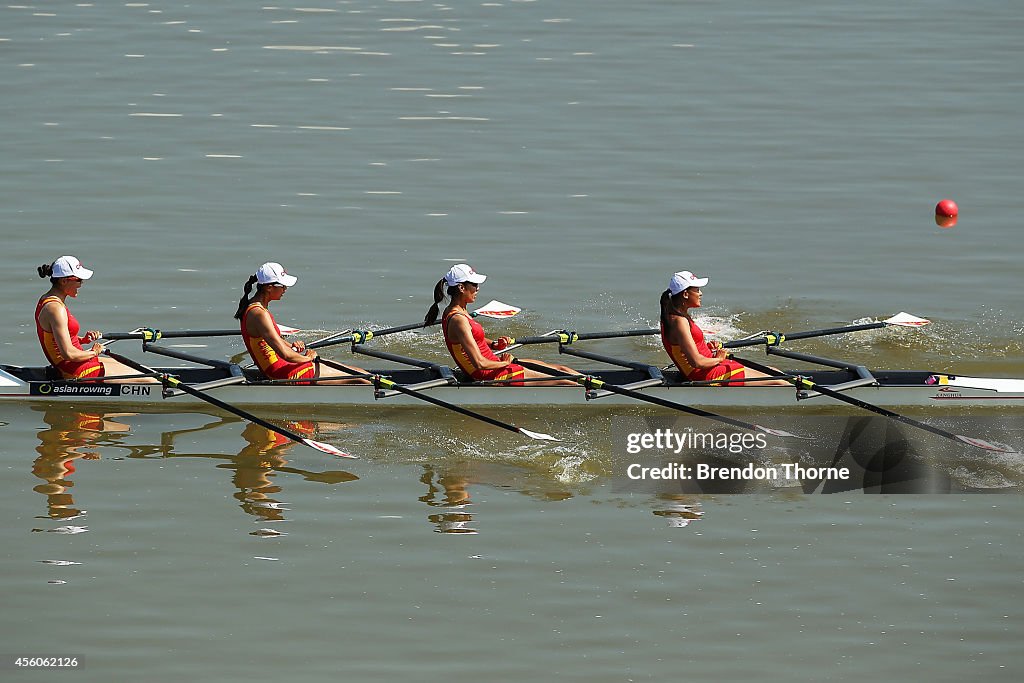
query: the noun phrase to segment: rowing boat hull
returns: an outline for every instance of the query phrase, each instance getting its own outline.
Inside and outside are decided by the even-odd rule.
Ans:
[[[874,373],[879,385],[858,387],[842,393],[876,405],[894,408],[921,406],[959,406],[1024,407],[1024,380],[958,377],[913,371],[882,371]],[[120,383],[68,383],[47,381],[44,369],[0,365],[0,401],[79,404],[83,402],[134,405],[156,404],[167,407],[202,404],[202,400],[181,392],[167,397],[161,386]],[[308,386],[262,383],[250,374],[245,382],[205,389],[213,396],[234,405],[255,407],[284,406],[424,406],[421,400],[400,394],[376,400],[373,388],[365,385]],[[636,399],[614,394],[588,401],[583,387],[500,387],[462,384],[427,389],[432,396],[466,407],[495,406],[552,406],[587,405],[594,406],[637,405]],[[671,386],[680,380],[675,373],[665,372],[670,385],[642,388],[643,393],[688,405],[709,408],[774,408],[798,405],[844,405],[840,401],[824,396],[800,399],[794,388],[779,386],[721,387],[697,386]],[[159,368],[194,386],[230,377],[226,371],[204,368]],[[627,369],[592,373],[607,383],[625,385],[646,379],[645,375]],[[399,384],[416,384],[433,378],[427,370],[380,370]],[[803,372],[816,383],[829,386],[851,379],[843,371]]]

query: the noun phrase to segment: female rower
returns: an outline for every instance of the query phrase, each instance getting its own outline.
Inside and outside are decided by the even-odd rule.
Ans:
[[[296,276],[289,275],[279,263],[269,262],[264,264],[245,282],[244,291],[234,317],[240,321],[241,332],[244,343],[250,355],[267,379],[288,380],[314,380],[302,384],[368,384],[368,381],[320,364],[315,351],[305,348],[303,341],[287,342],[282,338],[280,330],[268,308],[271,302],[281,299],[288,287],[293,286],[297,280]],[[360,368],[352,367],[359,372],[367,372]],[[257,293],[251,294],[255,283]]]
[[[788,381],[772,378],[761,381],[727,381],[758,377],[770,378],[766,374],[746,368],[738,362],[728,358],[728,353],[719,342],[705,343],[703,332],[690,315],[689,308],[701,308],[702,292],[701,288],[707,285],[709,278],[699,278],[688,271],[681,271],[673,275],[666,290],[662,293],[660,323],[662,343],[673,362],[688,381],[722,380],[725,386],[776,385],[792,386]]]
[[[494,350],[499,350],[508,345],[510,338],[504,336],[494,341],[487,339],[481,325],[470,316],[467,306],[476,300],[480,285],[485,281],[486,276],[476,273],[468,264],[456,264],[436,283],[434,291],[434,302],[425,317],[424,324],[430,325],[437,321],[440,303],[446,294],[450,299],[450,303],[443,313],[441,320],[445,342],[452,357],[460,369],[476,381],[496,381],[498,386],[524,386],[523,379],[531,379],[530,385],[579,385],[575,381],[568,379],[558,379],[515,363],[510,354],[495,355]],[[576,371],[564,365],[557,365],[534,360],[527,360],[532,364],[544,366],[565,375],[581,375]]]
[[[117,377],[119,382],[136,383],[151,383],[158,380],[148,377],[138,377],[137,371],[109,357],[100,357],[105,347],[97,341],[102,337],[101,331],[91,330],[79,337],[80,325],[66,305],[66,297],[76,298],[83,282],[92,277],[93,271],[83,267],[79,260],[72,256],[62,256],[52,263],[39,266],[36,271],[41,278],[50,278],[51,287],[37,302],[34,316],[38,338],[44,354],[49,362],[60,374],[63,379],[94,379],[98,381],[104,376]],[[87,351],[83,346],[88,344],[92,345]]]

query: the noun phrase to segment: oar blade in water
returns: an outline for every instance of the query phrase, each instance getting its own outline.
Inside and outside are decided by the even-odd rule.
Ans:
[[[806,437],[789,432],[784,430],[766,427],[761,425],[754,425],[756,429],[765,433],[778,437],[787,437],[804,439],[808,439],[811,437]]]
[[[561,440],[549,434],[531,431],[523,428],[518,428],[517,432],[536,440],[553,441],[558,442]]]
[[[357,459],[357,456],[344,452],[332,445],[306,438],[301,441],[310,447],[322,452],[339,457]]]
[[[905,312],[900,312],[894,316],[883,321],[887,324],[908,327],[922,327],[931,323],[929,320],[915,316]]]
[[[1016,453],[1018,450],[1008,446],[977,438],[961,435],[955,435],[956,439],[967,444],[978,448],[995,452],[1008,453]]]

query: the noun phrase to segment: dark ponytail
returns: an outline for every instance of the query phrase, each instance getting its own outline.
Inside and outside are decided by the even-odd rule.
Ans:
[[[445,279],[441,278],[434,287],[434,302],[428,311],[424,319],[424,326],[432,325],[436,322],[439,312],[439,303],[443,300],[445,293],[444,284],[445,286]]]
[[[52,277],[52,264],[43,264],[37,268],[37,273],[40,278]]]
[[[660,319],[662,326],[667,326],[670,315],[680,315],[674,300],[676,295],[672,295],[670,290],[666,289],[662,294],[660,300]]]
[[[235,319],[241,320],[247,307],[250,302],[250,297],[253,286],[258,280],[255,274],[248,278],[244,286],[244,292],[239,301],[238,307],[234,316]]]

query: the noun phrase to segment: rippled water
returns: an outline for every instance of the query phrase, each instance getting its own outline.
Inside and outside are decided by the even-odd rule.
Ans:
[[[520,336],[562,328],[584,331],[651,326],[666,277],[683,267],[711,276],[703,322],[723,338],[825,327],[908,311],[934,321],[923,330],[870,332],[806,342],[800,349],[879,367],[914,367],[1008,377],[1023,373],[1021,297],[1021,18],[1008,3],[704,3],[550,0],[486,2],[346,1],[291,8],[226,0],[214,3],[41,3],[0,7],[0,172],[3,362],[40,363],[29,311],[44,287],[33,268],[63,253],[75,254],[97,273],[71,307],[87,328],[228,328],[242,284],[260,262],[279,259],[300,280],[274,312],[308,341],[324,331],[408,323],[423,316],[433,284],[453,261],[466,260],[490,275],[484,294],[525,308],[519,318],[487,327]],[[608,433],[614,416],[654,411],[598,409],[505,411],[500,417],[562,435],[556,446],[538,446],[447,413],[381,409],[271,416],[363,456],[339,462],[218,414],[173,411],[132,414],[2,405],[0,409],[2,552],[0,654],[84,654],[79,680],[406,679],[440,675],[449,680],[743,678],[775,680],[965,678],[1019,680],[1020,560],[1019,495],[805,496],[790,488],[761,495],[653,495],[619,490]],[[928,463],[962,487],[1016,492],[1024,471],[1016,458],[984,459]],[[406,335],[374,342],[391,351],[443,360],[438,335]],[[664,360],[654,339],[603,341],[594,350],[653,363]],[[184,340],[190,351],[225,358],[242,351],[233,340]],[[953,230],[935,227],[932,207],[944,196],[957,200],[962,215]]]

